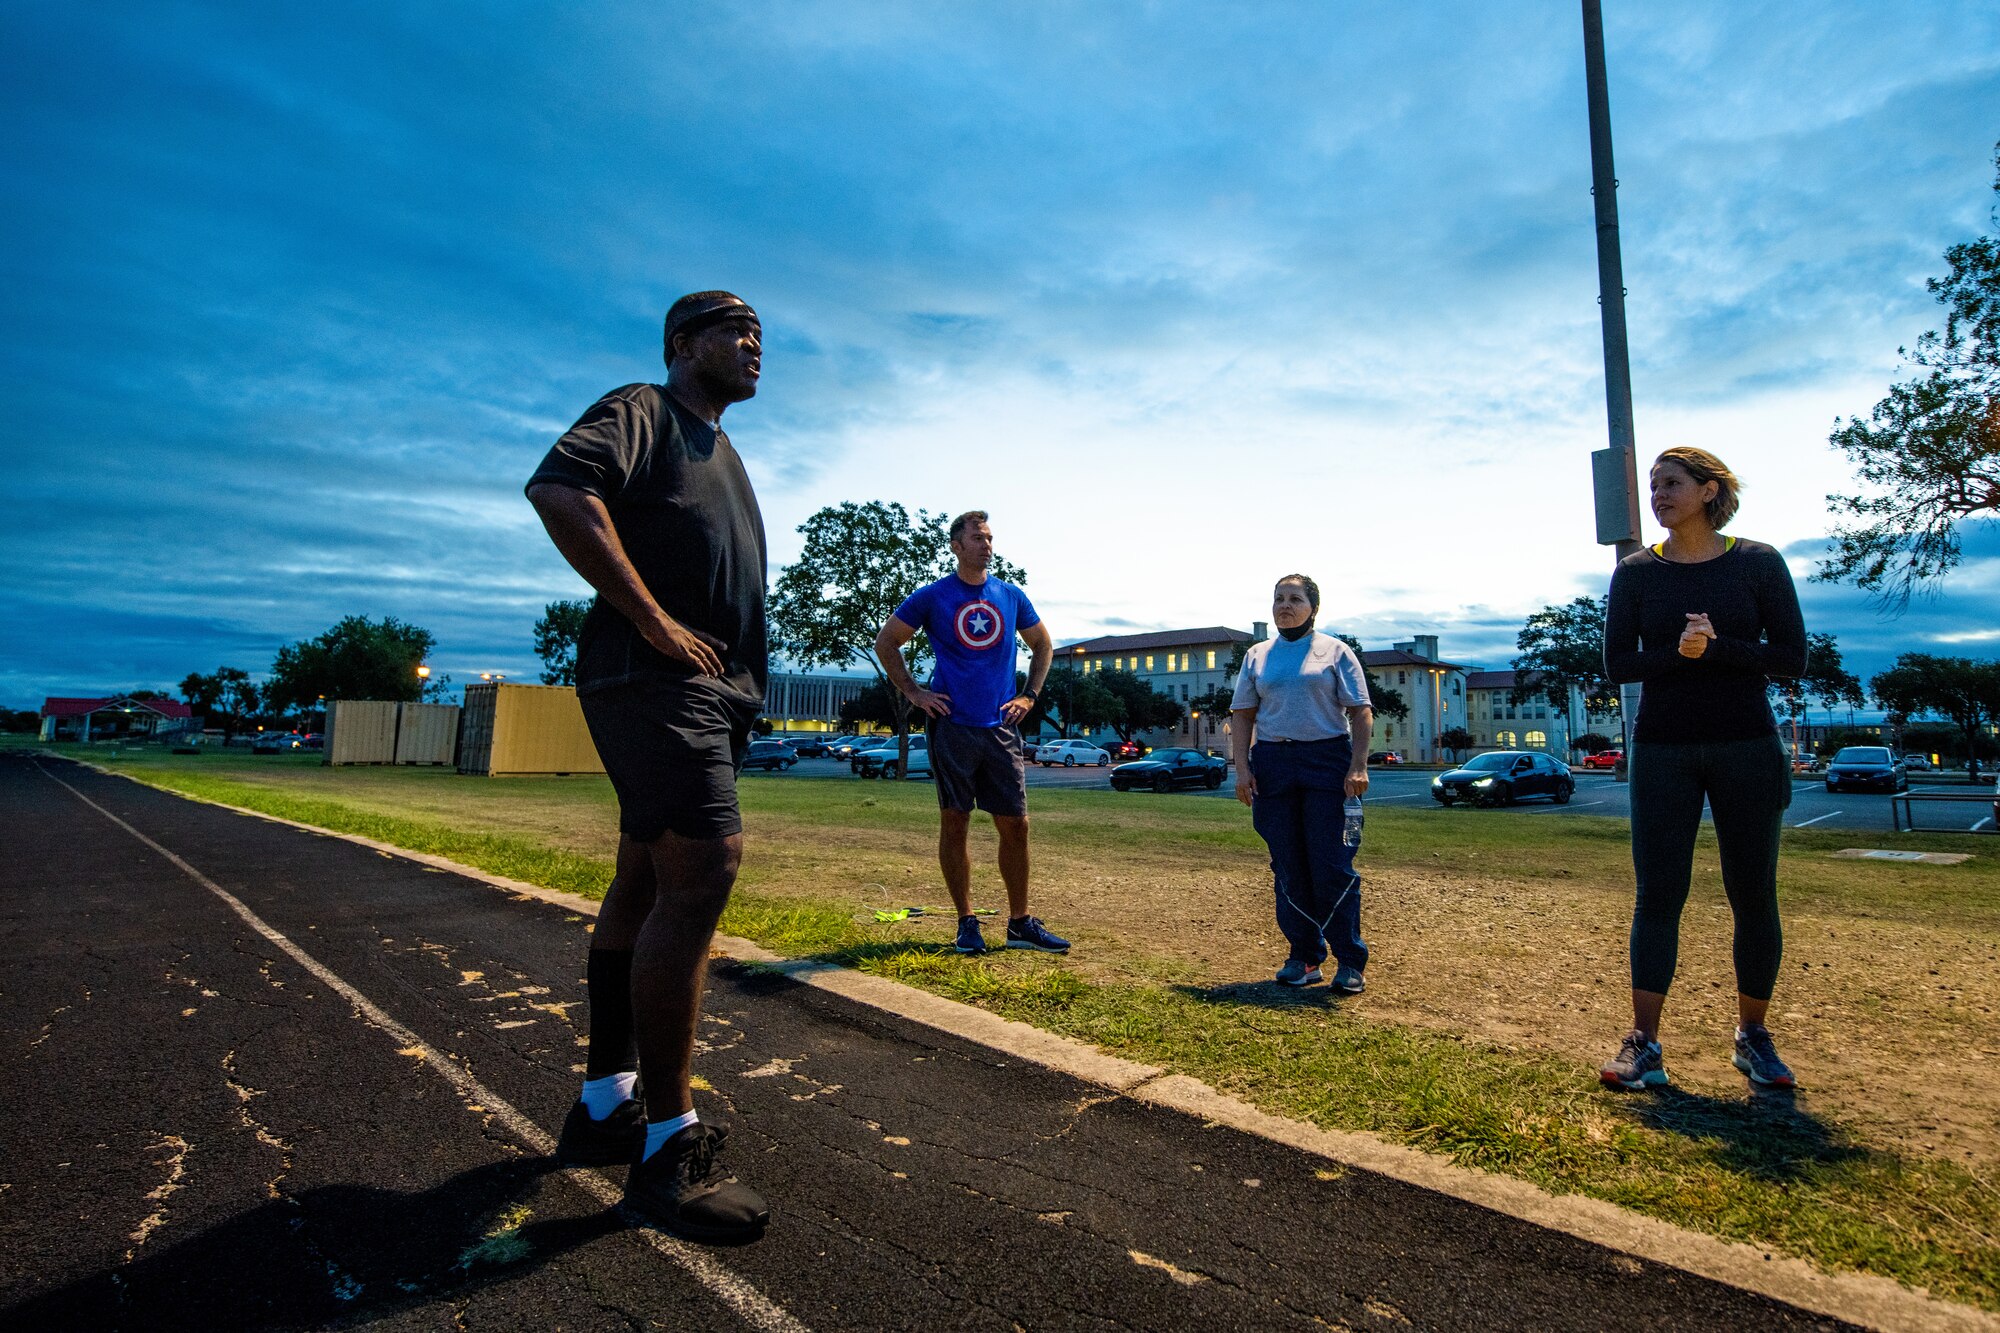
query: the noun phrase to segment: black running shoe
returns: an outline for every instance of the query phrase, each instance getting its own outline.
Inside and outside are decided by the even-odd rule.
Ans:
[[[646,1120],[643,1104],[635,1099],[626,1099],[602,1120],[594,1119],[581,1099],[574,1103],[565,1120],[555,1153],[557,1163],[566,1166],[603,1166],[635,1163],[643,1150],[646,1134]]]
[[[765,1199],[714,1164],[717,1140],[709,1126],[698,1123],[675,1134],[658,1152],[632,1166],[623,1203],[640,1219],[690,1239],[714,1243],[746,1243],[762,1237],[770,1214]]]

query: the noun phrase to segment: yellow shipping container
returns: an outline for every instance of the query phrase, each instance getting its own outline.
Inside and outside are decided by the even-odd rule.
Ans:
[[[489,776],[536,774],[604,773],[573,687],[484,683],[466,686],[457,770],[467,774]]]
[[[361,700],[334,700],[327,704],[323,760],[324,765],[387,764],[394,761],[396,750],[398,704],[393,701]]]
[[[456,759],[460,709],[457,705],[402,703],[398,717],[394,761],[398,764],[425,765],[449,765]]]

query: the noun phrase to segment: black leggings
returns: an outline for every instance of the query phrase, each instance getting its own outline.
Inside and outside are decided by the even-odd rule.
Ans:
[[[1782,955],[1782,933],[1776,895],[1776,867],[1782,816],[1792,797],[1790,766],[1780,740],[1774,735],[1755,739],[1709,743],[1634,743],[1630,768],[1631,829],[1637,891],[1630,941],[1632,985],[1637,990],[1666,994],[1676,971],[1680,917],[1689,893],[1694,848],[1705,796],[1715,824],[1724,889],[1734,914],[1734,962],[1738,992],[1765,1001],[1773,993]]]

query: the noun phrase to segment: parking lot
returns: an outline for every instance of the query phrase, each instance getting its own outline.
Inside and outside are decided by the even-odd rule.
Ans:
[[[1459,806],[1448,809],[1438,806],[1429,793],[1434,769],[1373,768],[1369,802],[1433,810],[1439,818],[1543,818],[1582,815],[1629,817],[1628,786],[1607,774],[1572,768],[1577,785],[1572,801],[1561,806],[1539,798],[1496,810]],[[1887,794],[1827,792],[1820,777],[1795,779],[1792,805],[1786,816],[1786,826],[1888,833],[1893,830]],[[1148,792],[1112,793],[1108,767],[1048,768],[1029,764],[1028,787],[1096,790],[1119,800],[1234,799],[1233,782],[1214,792],[1193,789],[1162,796]],[[1940,831],[1994,831],[1990,808],[1980,803],[1948,804],[1940,802],[1917,806],[1924,828]],[[857,781],[845,760],[803,759],[783,779],[819,778]],[[1919,791],[1972,792],[1970,784],[1926,785]]]

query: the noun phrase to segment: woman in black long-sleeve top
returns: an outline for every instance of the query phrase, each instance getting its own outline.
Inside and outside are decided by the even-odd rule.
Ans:
[[[1768,677],[1797,677],[1805,667],[1805,633],[1793,582],[1781,555],[1771,546],[1719,534],[1737,510],[1740,483],[1720,460],[1701,449],[1675,448],[1662,453],[1651,471],[1651,507],[1669,538],[1620,561],[1611,584],[1605,630],[1606,672],[1613,682],[1644,682],[1629,761],[1632,838],[1637,891],[1630,941],[1634,1022],[1617,1056],[1600,1071],[1605,1083],[1630,1089],[1667,1082],[1658,1034],[1660,1016],[1676,966],[1680,916],[1689,892],[1694,847],[1705,798],[1713,817],[1726,896],[1732,908],[1739,1019],[1733,1061],[1755,1082],[1789,1089],[1794,1076],[1779,1058],[1764,1022],[1783,950],[1776,894],[1776,865],[1783,811],[1791,804],[1791,770],[1765,693]]]

